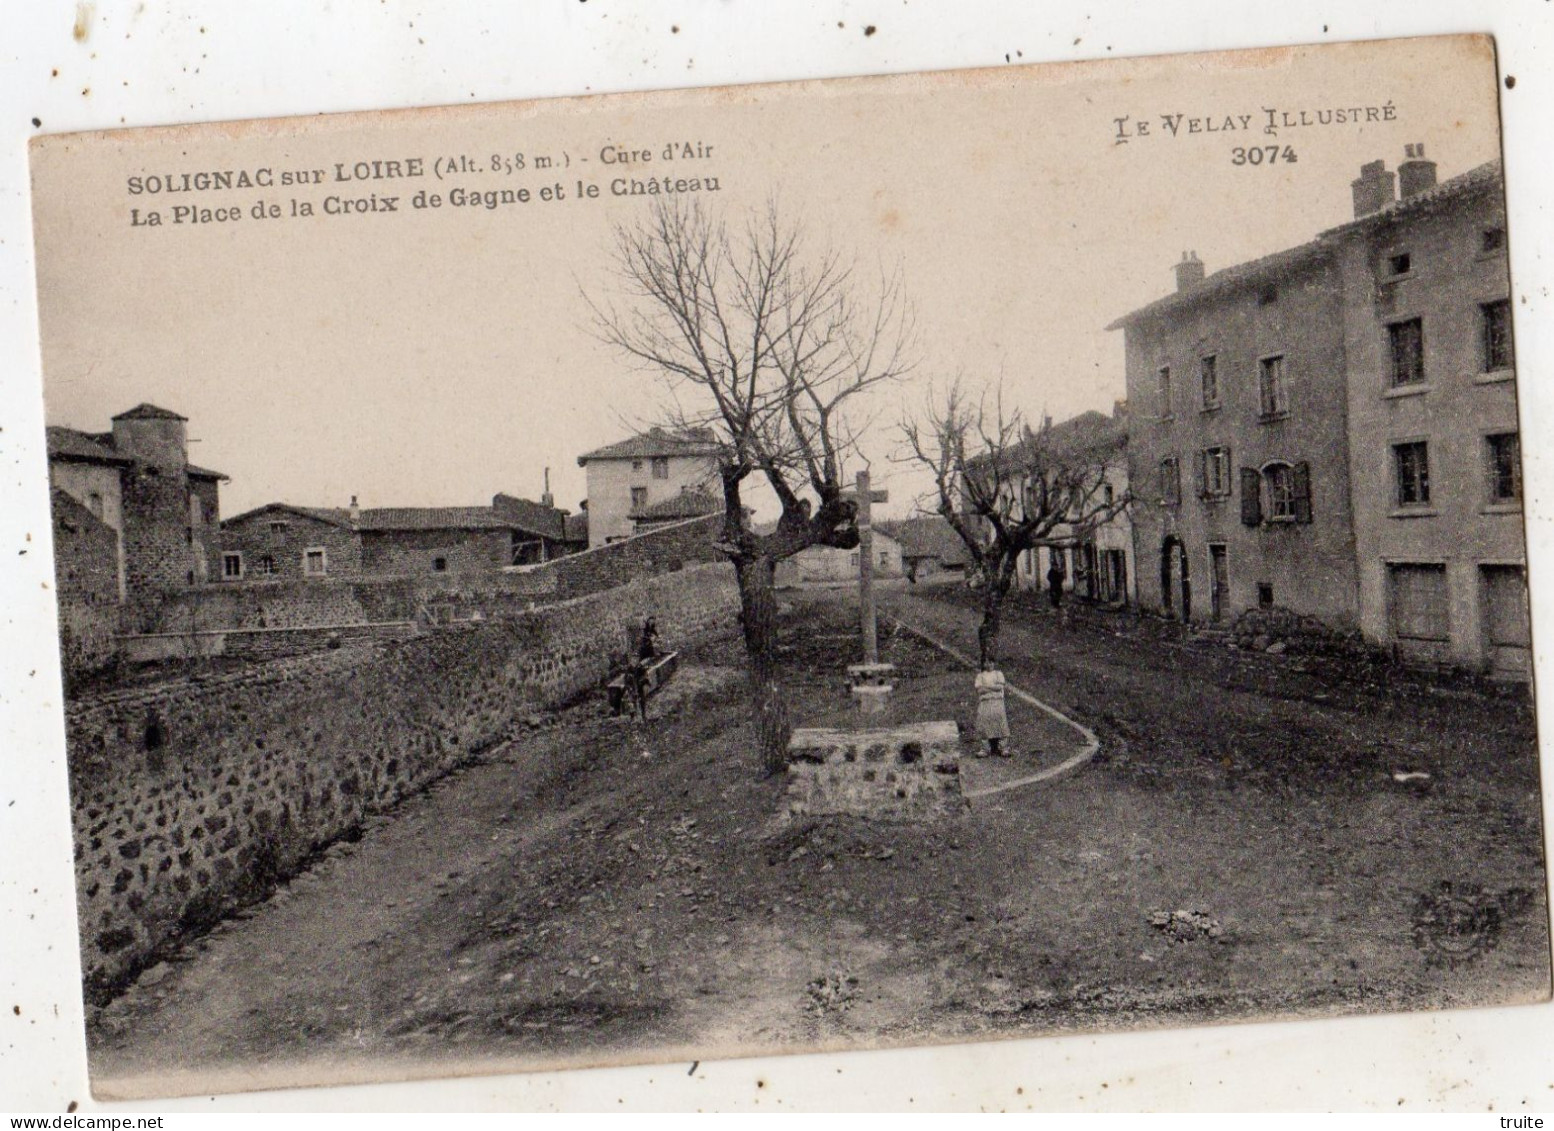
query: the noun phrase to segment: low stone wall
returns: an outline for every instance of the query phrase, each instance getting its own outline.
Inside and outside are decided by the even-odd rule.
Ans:
[[[1378,651],[1365,641],[1358,629],[1332,626],[1317,618],[1280,607],[1248,610],[1239,616],[1230,630],[1230,637],[1241,649],[1279,654],[1285,652],[1349,656],[1362,656]]]
[[[809,728],[795,730],[789,748],[787,799],[789,817],[841,813],[890,819],[923,819],[956,814],[966,807],[959,772],[960,742],[955,722],[930,722],[887,728],[852,730]]]
[[[337,649],[250,666],[231,673],[117,691],[70,702],[67,719],[83,966],[89,990],[99,1000],[147,962],[168,941],[266,893],[315,852],[507,736],[524,716],[599,686],[628,650],[642,614],[654,614],[666,647],[733,625],[739,604],[731,566],[689,569],[516,615],[446,626],[403,641]]]

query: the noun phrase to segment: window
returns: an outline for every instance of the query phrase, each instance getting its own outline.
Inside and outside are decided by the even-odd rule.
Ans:
[[[321,548],[309,548],[304,551],[303,560],[304,572],[305,576],[324,576],[327,571],[326,550]]]
[[[1394,277],[1410,273],[1412,265],[1410,252],[1401,252],[1388,257],[1386,263],[1386,272],[1388,276]]]
[[[1264,478],[1267,486],[1268,502],[1268,516],[1271,521],[1293,521],[1295,517],[1295,497],[1293,469],[1289,464],[1271,464],[1264,472]]]
[[[1514,503],[1520,501],[1522,495],[1521,468],[1518,433],[1510,432],[1486,436],[1489,480],[1489,498],[1492,503]]]
[[[1428,445],[1426,441],[1413,441],[1393,445],[1396,479],[1396,503],[1400,507],[1427,506],[1430,501],[1430,488],[1428,458]]]
[[[1391,607],[1394,634],[1399,638],[1435,641],[1449,640],[1449,615],[1445,566],[1438,564],[1394,564],[1389,567]]]
[[[276,574],[276,565],[274,557],[270,555],[262,555],[254,565],[253,572],[257,575],[270,576]]]
[[[448,567],[447,560],[445,556],[438,556],[433,558],[432,567],[434,572],[446,572]]]
[[[1486,229],[1481,232],[1480,253],[1492,253],[1504,250],[1506,241],[1504,227],[1495,227]]]
[[[243,555],[239,552],[227,552],[222,555],[223,578],[227,580],[239,580],[244,576],[243,562]]]
[[[653,479],[667,479],[669,472],[669,461],[667,457],[654,457],[651,462],[651,474]]]
[[[1248,525],[1259,525],[1265,518],[1268,523],[1292,523],[1309,524],[1312,520],[1310,473],[1309,464],[1304,462],[1293,463],[1274,461],[1264,466],[1261,472],[1254,469],[1242,469],[1243,522]]]
[[[888,551],[881,551],[879,554],[879,560],[878,562],[879,566],[884,567],[888,565]]]
[[[1422,320],[1417,318],[1388,325],[1391,368],[1391,383],[1394,387],[1420,383],[1425,380],[1422,329]]]
[[[1229,448],[1224,447],[1210,447],[1199,452],[1198,477],[1198,489],[1200,497],[1209,498],[1225,498],[1231,493],[1230,456]]]
[[[272,535],[276,535],[283,534],[287,529],[289,524],[284,521],[271,521],[269,524],[269,530]]]
[[[637,459],[632,461],[632,471],[640,471],[643,467],[643,460]]]
[[[1177,505],[1180,501],[1180,480],[1179,463],[1176,458],[1172,457],[1161,461],[1159,468],[1159,490],[1160,500],[1163,505]]]
[[[1160,403],[1160,414],[1162,418],[1170,418],[1173,414],[1171,396],[1171,371],[1169,366],[1162,366],[1158,371],[1158,387]]]
[[[1285,359],[1281,354],[1261,359],[1259,365],[1259,381],[1260,415],[1265,418],[1279,417],[1288,411]]]
[[[631,506],[634,511],[639,511],[647,506],[648,496],[647,488],[643,487],[634,487],[630,489]]]
[[[1272,584],[1261,582],[1257,584],[1257,592],[1258,608],[1269,609],[1274,606],[1274,590]]]
[[[855,569],[860,566],[860,554],[855,552],[850,555],[850,565]]]
[[[1205,410],[1218,408],[1220,404],[1220,393],[1217,369],[1217,358],[1214,354],[1200,358],[1200,375],[1202,395],[1202,405]]]
[[[1107,482],[1103,484],[1102,493],[1104,506],[1109,508],[1115,505],[1115,490],[1113,484]]]
[[[1509,300],[1502,299],[1481,306],[1482,344],[1483,366],[1485,372],[1511,369],[1514,364],[1510,307]]]

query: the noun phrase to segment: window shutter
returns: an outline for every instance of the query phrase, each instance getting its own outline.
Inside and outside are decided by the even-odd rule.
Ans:
[[[1293,475],[1294,512],[1297,522],[1304,524],[1311,524],[1312,516],[1309,463],[1304,462],[1294,464]]]
[[[1243,524],[1249,526],[1259,526],[1262,520],[1260,494],[1261,477],[1259,472],[1252,468],[1242,468],[1240,472],[1241,486],[1241,515]]]
[[[1207,470],[1207,462],[1208,454],[1206,450],[1200,449],[1196,452],[1196,486],[1198,497],[1206,497],[1209,491],[1209,486]]]

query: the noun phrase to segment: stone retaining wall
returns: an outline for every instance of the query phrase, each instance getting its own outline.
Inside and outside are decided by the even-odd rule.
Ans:
[[[264,894],[321,848],[359,828],[360,823],[504,739],[524,716],[599,686],[629,647],[642,614],[654,614],[666,647],[732,626],[739,606],[731,566],[698,567],[516,615],[451,625],[399,642],[378,642],[257,664],[226,674],[111,692],[70,702],[67,718],[83,968],[93,998],[108,996],[172,939]]]
[[[839,813],[894,819],[924,819],[962,812],[966,805],[959,775],[960,738],[955,722],[929,722],[886,728],[851,730],[803,728],[794,731],[789,749],[787,798],[789,817]]]

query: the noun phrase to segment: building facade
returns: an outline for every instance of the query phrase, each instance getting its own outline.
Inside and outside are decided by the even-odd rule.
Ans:
[[[1130,441],[1140,605],[1192,621],[1225,621],[1250,608],[1280,606],[1363,634],[1412,658],[1525,673],[1528,649],[1521,481],[1500,171],[1494,163],[1440,183],[1421,146],[1411,146],[1396,175],[1373,161],[1353,183],[1354,218],[1301,246],[1207,276],[1194,254],[1178,263],[1176,292],[1113,323],[1124,331],[1131,428]]]
[[[778,585],[858,583],[861,566],[861,548],[843,549],[821,545],[812,545],[780,563],[777,568],[776,581]],[[905,576],[901,542],[877,527],[871,532],[873,576],[880,579],[893,579]]]
[[[1513,677],[1531,674],[1519,434],[1502,180],[1498,165],[1487,165],[1440,185],[1421,145],[1398,167],[1399,197],[1393,201],[1389,174],[1372,171],[1374,210],[1326,237],[1338,244],[1338,265],[1348,295],[1343,322],[1348,381],[1349,456],[1356,521],[1360,622],[1368,638],[1389,642],[1410,658],[1480,667]]]
[[[721,498],[722,491],[718,468],[719,447],[712,432],[703,429],[675,433],[660,427],[580,456],[578,462],[586,472],[588,545],[592,548],[633,536],[636,529],[634,517],[675,499],[687,491]]]
[[[273,503],[234,517],[222,526],[219,579],[227,583],[293,580],[350,579],[485,574],[549,561],[576,548],[566,537],[566,511],[500,493],[489,507],[373,508],[312,508]]]

